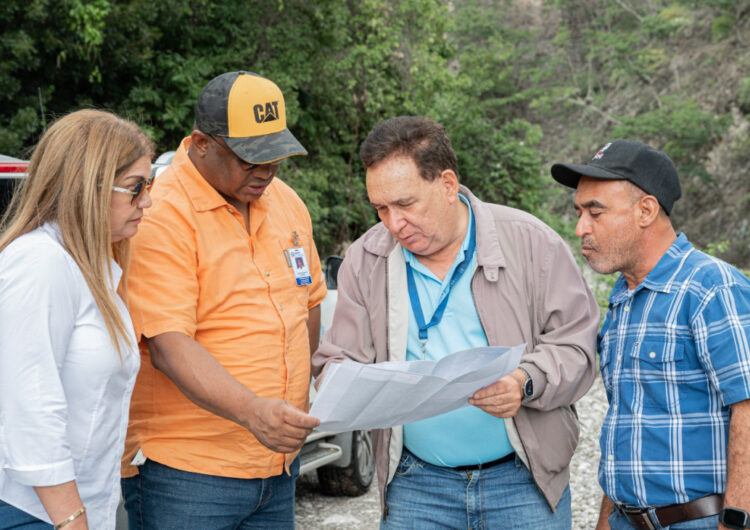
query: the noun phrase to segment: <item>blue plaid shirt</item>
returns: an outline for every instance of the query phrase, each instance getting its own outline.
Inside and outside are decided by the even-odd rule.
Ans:
[[[659,506],[685,502],[713,493],[723,493],[726,487],[727,451],[731,404],[750,398],[750,280],[728,264],[694,249],[683,233],[677,239],[642,283],[630,293],[623,276],[617,280],[610,297],[609,310],[599,337],[600,367],[610,407],[601,430],[599,480],[607,496],[614,501],[637,507]]]

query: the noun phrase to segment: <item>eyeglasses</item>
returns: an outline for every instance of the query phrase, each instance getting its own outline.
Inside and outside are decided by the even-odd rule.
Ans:
[[[112,190],[115,191],[132,195],[131,201],[131,205],[136,203],[144,190],[151,190],[156,173],[156,167],[153,167],[149,178],[145,181],[139,181],[132,189],[124,188],[116,186],[112,186]]]
[[[206,133],[212,140],[226,151],[230,153],[242,170],[246,171],[250,171],[256,168],[263,167],[269,167],[270,177],[275,176],[282,162],[280,161],[264,164],[256,164],[247,162],[241,158],[223,142],[221,142],[214,136]]]

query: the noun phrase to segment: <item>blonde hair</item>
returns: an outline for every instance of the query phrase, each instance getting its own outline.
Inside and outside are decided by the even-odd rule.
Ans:
[[[18,237],[35,229],[47,222],[56,222],[61,233],[63,245],[78,265],[102,314],[111,339],[120,355],[120,339],[131,345],[126,326],[121,317],[108,280],[111,276],[111,260],[115,259],[123,270],[122,290],[123,300],[127,300],[126,281],[129,253],[129,243],[127,239],[111,243],[110,218],[111,188],[116,178],[141,157],[153,157],[153,144],[136,124],[108,112],[96,110],[80,110],[60,118],[47,130],[34,150],[28,168],[28,177],[19,185],[0,224],[0,251]]]

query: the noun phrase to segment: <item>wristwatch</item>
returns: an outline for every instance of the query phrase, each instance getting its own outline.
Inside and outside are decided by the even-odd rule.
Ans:
[[[524,399],[529,399],[533,394],[533,381],[527,371],[519,367],[526,375],[526,380],[523,389],[524,395]]]
[[[750,517],[747,511],[738,508],[730,507],[726,507],[719,513],[719,522],[730,529],[741,529],[750,528]]]

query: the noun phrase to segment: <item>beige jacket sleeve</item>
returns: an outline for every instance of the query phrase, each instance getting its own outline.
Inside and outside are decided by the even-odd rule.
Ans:
[[[531,399],[524,402],[524,406],[535,409],[548,410],[573,404],[590,389],[596,373],[596,339],[599,321],[599,310],[594,297],[586,283],[568,247],[561,238],[555,237],[547,247],[533,290],[534,296],[534,322],[533,347],[523,356],[521,366],[532,378],[534,385],[534,393]]]

